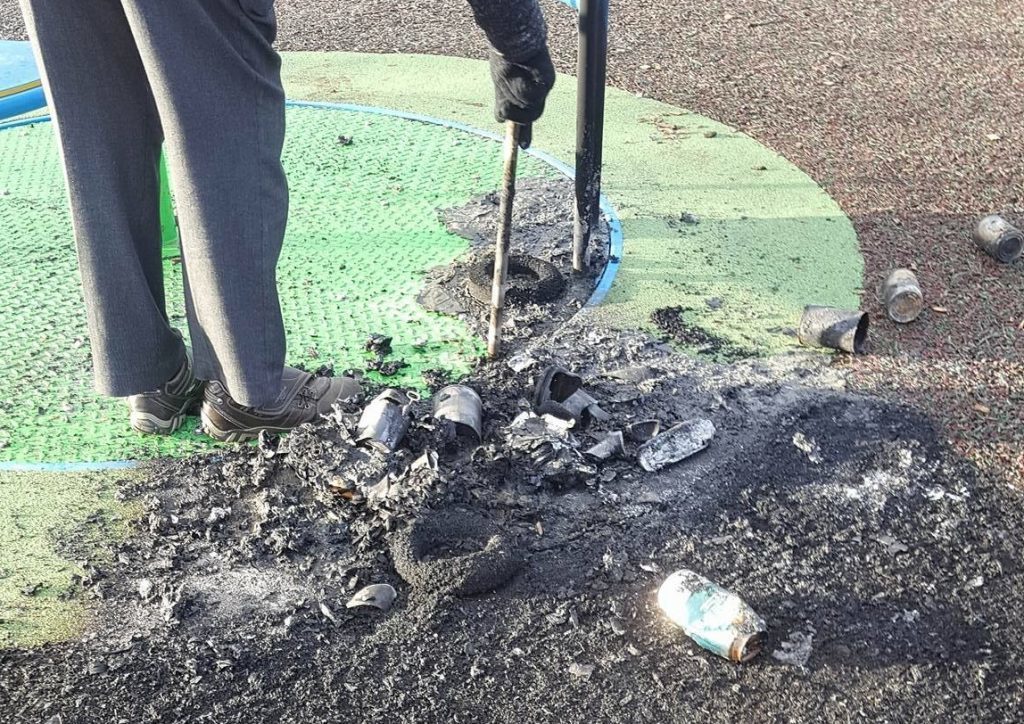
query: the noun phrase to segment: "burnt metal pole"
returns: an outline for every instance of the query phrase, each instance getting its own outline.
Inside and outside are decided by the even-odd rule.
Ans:
[[[606,71],[608,20],[608,0],[579,0],[578,33],[578,62],[576,176],[575,180],[576,194],[573,258],[574,271],[581,272],[586,268],[587,254],[592,232],[599,224]]]

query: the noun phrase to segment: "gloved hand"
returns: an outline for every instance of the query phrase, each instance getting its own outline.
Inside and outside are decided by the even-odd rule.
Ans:
[[[555,82],[555,71],[547,47],[526,61],[511,63],[492,49],[490,56],[490,68],[495,87],[495,115],[498,122],[512,121],[521,125],[520,138],[520,148],[529,148],[532,138],[532,123],[542,116],[546,98]]]

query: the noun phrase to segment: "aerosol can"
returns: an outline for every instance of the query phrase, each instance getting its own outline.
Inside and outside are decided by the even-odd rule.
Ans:
[[[658,594],[659,605],[668,618],[685,632],[687,636],[703,647],[718,655],[736,662],[748,662],[760,652],[766,628],[765,621],[739,597],[693,571],[681,570],[674,573],[662,584]]]

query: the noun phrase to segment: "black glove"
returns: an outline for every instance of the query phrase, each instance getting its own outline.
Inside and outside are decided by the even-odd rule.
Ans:
[[[520,133],[520,146],[524,149],[529,148],[532,137],[532,123],[542,116],[546,98],[555,83],[555,71],[548,50],[544,49],[527,60],[516,63],[510,62],[492,49],[490,56],[490,68],[495,87],[495,117],[499,122],[512,121],[522,126]]]

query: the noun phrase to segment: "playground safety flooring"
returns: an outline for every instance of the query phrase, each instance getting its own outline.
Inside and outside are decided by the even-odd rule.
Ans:
[[[803,302],[855,304],[861,264],[849,222],[830,198],[796,168],[741,133],[685,110],[609,91],[605,190],[621,213],[626,246],[619,275],[602,306],[601,322],[658,332],[649,317],[658,307],[681,306],[689,323],[708,328],[732,346],[754,355],[785,351]],[[497,187],[501,168],[496,141],[461,130],[385,115],[333,109],[291,107],[284,160],[293,190],[290,224],[279,272],[291,363],[309,367],[360,368],[369,360],[361,345],[369,333],[393,335],[396,355],[410,364],[390,382],[417,386],[423,369],[442,366],[457,374],[466,371],[481,347],[460,321],[425,313],[415,302],[421,275],[432,266],[448,262],[466,248],[466,242],[444,231],[436,211]],[[71,463],[146,459],[204,449],[209,443],[195,435],[192,423],[172,438],[140,438],[125,429],[123,403],[98,397],[90,389],[89,353],[68,214],[50,124],[40,123],[0,130],[0,244],[12,261],[0,271],[0,286],[10,301],[2,323],[8,343],[0,352],[0,398],[8,413],[0,428],[0,464]],[[350,101],[420,113],[495,131],[488,109],[476,100],[490,93],[483,64],[447,57],[288,53],[284,72],[291,97]],[[571,161],[574,87],[563,77],[551,98],[547,115],[537,129],[537,144],[558,159]],[[184,328],[180,267],[172,257],[167,266],[169,315]],[[554,175],[555,168],[526,154],[521,176]],[[430,82],[438,76],[452,79],[441,86]]]
[[[500,659],[520,653],[507,639],[494,646],[494,615],[481,616],[482,629],[445,647],[419,621],[409,637],[383,643],[380,654],[401,657],[418,632],[429,638],[416,655],[449,657],[442,686],[418,707],[407,701],[424,669],[411,655],[397,668],[413,676],[384,693],[379,658],[363,657],[365,680],[348,671],[349,638],[327,652],[320,637],[302,650],[292,640],[265,660],[270,675],[255,682],[282,685],[252,705],[261,711],[285,701],[328,706],[325,687],[392,715],[398,710],[427,719],[439,704],[484,706],[513,720],[554,709],[594,720],[596,706],[608,717],[655,720],[756,718],[823,719],[932,717],[945,720],[1008,719],[1020,706],[1018,655],[1012,644],[1019,611],[1019,580],[1011,566],[1002,576],[998,561],[1015,559],[1011,550],[990,558],[991,544],[1014,546],[1017,521],[996,522],[999,512],[1019,518],[1016,499],[994,508],[991,489],[974,488],[958,521],[978,541],[925,542],[949,528],[909,516],[903,501],[893,506],[889,536],[910,543],[911,553],[872,552],[870,535],[839,535],[815,513],[804,526],[792,518],[819,483],[830,489],[837,481],[831,470],[807,486],[792,467],[775,465],[779,449],[789,450],[789,428],[783,426],[762,457],[745,451],[744,460],[764,466],[799,493],[785,499],[769,488],[759,505],[712,485],[724,505],[771,516],[730,544],[720,539],[731,523],[706,516],[714,537],[672,542],[670,549],[703,559],[770,612],[780,636],[814,624],[814,652],[807,670],[787,672],[776,665],[736,668],[696,655],[671,632],[665,647],[638,636],[636,680],[599,662],[594,679],[567,676],[565,659],[540,673],[532,665],[555,651],[587,663],[576,637],[592,632],[594,648],[617,641],[592,621],[607,608],[607,590],[583,613],[583,630],[557,630],[517,665]],[[809,6],[786,1],[766,15],[762,3],[662,6],[630,2],[616,5],[611,83],[703,109],[741,125],[790,155],[832,189],[855,217],[872,272],[905,255],[908,238],[929,240],[921,271],[932,284],[963,264],[962,231],[977,205],[1017,204],[1014,139],[1012,66],[1019,65],[1020,47],[1005,31],[1020,20],[1014,4],[926,3],[900,9],[834,0]],[[399,11],[373,3],[331,4],[282,0],[283,42],[306,48],[408,49],[459,54],[480,40],[457,22],[414,24],[424,13],[415,3]],[[969,357],[1013,348],[1012,335],[982,340],[965,324],[932,324],[878,332],[886,346],[927,357],[939,341]],[[897,360],[920,386],[934,413],[950,409],[934,403],[948,389],[977,386],[975,370],[951,365],[948,376]],[[979,274],[959,274],[938,300],[963,317],[969,306],[985,327],[998,303],[983,290],[984,303],[956,292],[973,288]],[[54,702],[70,705],[59,676],[42,674],[37,657],[27,652],[23,666],[46,719]],[[558,15],[547,2],[556,55],[564,61],[574,53],[574,16]],[[135,670],[81,680],[82,698],[109,712],[107,680],[142,676]],[[923,551],[962,558],[962,571],[943,566],[947,580],[920,566]],[[795,539],[793,586],[765,586],[761,575],[787,562]],[[875,645],[856,645],[847,627],[834,625],[845,610],[853,610]],[[182,679],[183,666],[168,665],[168,678],[147,679],[143,699]],[[759,542],[782,530],[786,537],[779,555],[768,555]],[[582,567],[612,550],[590,536]],[[951,199],[964,218],[916,214],[922,209],[948,208]],[[964,635],[980,623],[994,626],[991,642]],[[327,74],[318,81],[325,93],[346,93],[335,77]],[[1007,273],[998,278],[984,271],[988,285],[1012,292]],[[716,316],[701,321],[735,332],[736,319]],[[71,659],[62,674],[73,676],[91,660]],[[484,639],[497,654],[474,659],[474,648]],[[299,662],[294,679],[281,666],[288,652]],[[919,638],[920,646],[893,645],[906,631]],[[878,430],[878,413],[850,433]],[[879,446],[845,447],[844,454],[873,454]],[[244,688],[246,669],[221,674]],[[245,717],[243,700],[229,699],[227,711]],[[388,20],[402,32],[366,33],[366,27],[387,28]],[[758,685],[761,673],[777,682],[774,690]],[[908,28],[928,42],[905,43]],[[740,471],[742,481],[761,479],[758,471]],[[852,565],[849,575],[836,575],[836,562]],[[865,556],[850,556],[850,543],[862,544]],[[219,686],[210,706],[221,707],[225,698]],[[198,698],[188,691],[180,705],[195,706]],[[808,533],[822,541],[821,549],[808,548]],[[857,459],[853,471],[874,467],[871,461]],[[701,527],[673,526],[685,537]],[[824,583],[808,590],[815,569]],[[872,516],[856,514],[853,525],[864,525]],[[607,543],[623,539],[617,525]],[[23,488],[40,476],[23,474]],[[914,577],[925,585],[912,596]],[[897,584],[902,595],[882,596]],[[814,430],[837,422],[833,415]],[[973,424],[982,437],[991,429]],[[509,675],[527,671],[519,683]],[[167,659],[149,656],[156,667]],[[565,548],[553,552],[564,563]]]
[[[501,168],[495,141],[455,129],[373,113],[294,106],[288,110],[288,138],[284,158],[291,186],[291,211],[288,235],[279,268],[279,286],[289,341],[289,363],[314,370],[325,364],[339,370],[364,367],[371,355],[362,349],[368,334],[379,333],[394,337],[394,356],[410,365],[388,380],[395,385],[420,387],[422,370],[439,366],[456,374],[466,371],[482,348],[459,320],[425,312],[415,301],[422,274],[433,266],[448,262],[468,247],[466,241],[446,231],[436,216],[439,209],[459,205],[499,184]],[[205,449],[207,440],[194,434],[194,423],[171,437],[141,437],[126,429],[123,401],[100,398],[91,391],[90,354],[71,231],[51,123],[37,123],[0,132],[0,189],[0,245],[9,261],[0,270],[0,286],[8,301],[0,326],[6,343],[0,350],[0,399],[5,410],[0,436],[0,462],[90,462],[146,458]],[[186,335],[180,255],[166,259],[168,315]],[[522,162],[522,176],[552,176],[557,171],[529,155]],[[341,136],[352,139],[350,146],[338,141]]]
[[[601,305],[590,312],[597,324],[660,334],[650,315],[665,306],[684,306],[686,320],[757,356],[792,351],[796,342],[782,330],[795,325],[804,301],[856,306],[862,266],[852,227],[837,205],[806,174],[750,137],[712,119],[673,106],[608,89],[604,192],[620,218],[625,247],[618,276]],[[285,160],[293,191],[291,223],[282,264],[282,289],[289,326],[291,360],[315,367],[332,362],[337,369],[364,366],[363,336],[375,331],[395,335],[396,355],[413,364],[394,383],[413,386],[426,365],[465,369],[482,348],[457,319],[432,319],[412,302],[422,271],[457,255],[467,243],[444,232],[435,211],[499,186],[500,148],[497,142],[463,131],[375,114],[292,108]],[[88,605],[65,595],[80,568],[69,548],[70,531],[95,527],[86,520],[120,521],[132,514],[112,493],[133,471],[115,468],[74,478],[56,471],[83,462],[138,461],[207,448],[190,428],[169,441],[137,438],[127,433],[123,402],[100,400],[89,389],[88,353],[64,198],[49,124],[0,131],[0,171],[11,194],[0,197],[5,221],[0,231],[12,266],[22,256],[57,268],[63,294],[33,300],[32,269],[19,276],[0,269],[9,306],[1,324],[31,326],[56,315],[51,327],[24,338],[35,354],[5,349],[0,375],[14,375],[24,383],[41,379],[53,390],[42,412],[20,404],[13,379],[0,380],[1,399],[15,407],[23,432],[0,421],[0,501],[12,534],[0,551],[0,605],[0,646],[32,644],[69,637],[86,624]],[[500,133],[490,111],[491,86],[485,63],[457,58],[336,53],[285,53],[283,73],[289,98],[388,108]],[[553,164],[572,164],[575,128],[575,81],[561,75],[535,133],[535,148],[546,160],[523,157],[522,175],[555,175]],[[368,264],[387,264],[388,274],[366,290],[355,280],[361,263],[320,250],[329,241]],[[175,264],[169,263],[169,299],[176,323],[182,323]],[[329,254],[331,275],[309,277],[301,268]],[[67,499],[68,485],[85,486],[95,507]],[[38,177],[39,197],[16,185]],[[409,261],[383,250],[400,242]],[[23,377],[27,363],[38,364],[36,377]],[[430,342],[422,354],[410,346],[425,338]],[[27,598],[21,591],[38,583],[43,587]],[[66,431],[78,436],[73,445],[60,439]],[[339,145],[338,135],[351,136],[352,146]],[[20,182],[9,169],[27,168]],[[15,159],[33,149],[39,159]],[[697,217],[698,223],[684,223],[683,213]]]

